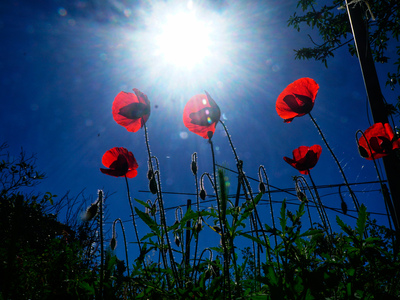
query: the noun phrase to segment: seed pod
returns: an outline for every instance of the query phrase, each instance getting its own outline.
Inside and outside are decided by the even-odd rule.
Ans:
[[[205,199],[207,195],[205,190],[203,188],[200,192],[200,197],[202,200],[206,200]]]
[[[155,177],[153,176],[150,180],[149,184],[149,188],[152,194],[157,194],[158,189],[157,188],[157,183]]]

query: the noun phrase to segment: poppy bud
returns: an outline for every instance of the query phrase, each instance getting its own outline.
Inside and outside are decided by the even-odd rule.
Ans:
[[[116,249],[116,244],[117,244],[115,236],[114,238],[113,236],[110,242],[110,246],[111,250],[115,251],[114,250]]]
[[[204,280],[207,280],[211,278],[212,271],[209,269],[208,269],[205,271]]]
[[[265,194],[266,190],[265,185],[263,182],[260,182],[259,185],[259,192],[263,194]]]
[[[157,190],[157,185],[155,177],[153,176],[150,180],[149,184],[149,188],[152,194],[157,194],[158,188]]]
[[[157,208],[156,204],[153,204],[150,210],[150,215],[153,216],[154,216],[157,210]]]
[[[99,207],[98,206],[98,201],[94,202],[96,203],[91,204],[91,206],[87,209],[82,218],[85,221],[89,221],[93,219],[97,215]]]
[[[200,197],[202,200],[206,200],[205,199],[207,195],[205,190],[203,188],[200,192]]]
[[[149,169],[147,173],[147,177],[149,181],[150,180],[153,178],[154,174],[153,170],[151,169]]]
[[[175,239],[174,241],[178,248],[180,245],[180,240],[179,235],[178,237],[176,234]]]
[[[347,205],[343,200],[341,203],[341,208],[344,214],[347,214],[347,209],[348,211]]]
[[[358,149],[359,153],[361,157],[365,158],[369,157],[369,155],[365,148],[361,146],[359,146]]]
[[[201,221],[198,221],[195,226],[195,229],[198,234],[202,229],[202,226]]]
[[[191,164],[191,170],[194,175],[198,174],[197,173],[197,165],[195,161],[192,161]]]
[[[307,200],[306,194],[301,191],[298,191],[297,193],[297,197],[301,202],[308,203],[308,198]]]

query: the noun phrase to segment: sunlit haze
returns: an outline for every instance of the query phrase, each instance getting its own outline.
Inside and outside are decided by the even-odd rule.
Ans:
[[[155,37],[158,48],[157,51],[167,63],[177,67],[182,67],[191,68],[202,61],[210,52],[209,29],[206,24],[196,19],[196,15],[193,13],[180,13],[175,15],[169,15],[164,25],[161,25],[162,31]]]

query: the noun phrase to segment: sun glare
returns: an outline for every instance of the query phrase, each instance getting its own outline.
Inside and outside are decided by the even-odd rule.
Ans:
[[[206,24],[196,19],[195,13],[182,13],[168,16],[165,23],[161,27],[161,32],[156,36],[157,54],[162,56],[166,63],[179,67],[185,67],[189,69],[203,61],[210,54],[210,30]]]

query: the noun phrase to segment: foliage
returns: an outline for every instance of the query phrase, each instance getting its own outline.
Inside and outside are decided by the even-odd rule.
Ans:
[[[345,2],[341,0],[332,0],[330,4],[326,5],[318,5],[317,1],[311,0],[299,0],[297,7],[302,9],[302,16],[295,12],[288,20],[288,25],[293,27],[299,31],[302,24],[317,30],[322,42],[318,43],[309,36],[313,45],[295,50],[297,59],[313,59],[323,62],[327,67],[327,61],[329,57],[333,57],[336,50],[346,45],[351,55],[355,55],[356,52],[350,25],[345,6]],[[393,66],[388,74],[386,83],[392,90],[400,84],[400,46],[396,46],[396,51],[391,51],[391,47],[397,44],[399,40],[400,30],[400,3],[396,0],[389,0],[387,1],[348,1],[350,6],[359,5],[363,12],[363,19],[368,32],[371,49],[374,60],[379,63],[387,63],[391,62]],[[389,52],[396,52],[393,57],[389,57]]]
[[[53,207],[64,206],[63,203],[53,203],[54,195],[47,193],[43,195],[35,195],[28,188],[35,186],[44,178],[44,174],[37,171],[34,162],[34,157],[27,158],[23,152],[17,157],[13,157],[6,152],[7,147],[4,143],[1,147],[0,178],[1,189],[0,194],[0,236],[1,240],[0,249],[0,272],[2,279],[0,283],[0,299],[92,299],[82,286],[94,282],[96,277],[96,269],[93,264],[94,254],[91,249],[94,236],[91,227],[81,223],[79,226],[64,224],[57,220],[57,215],[48,212]],[[68,197],[62,197],[63,201],[69,201]]]
[[[251,226],[251,230],[247,229],[248,222],[255,217],[257,206],[264,193],[260,193],[251,201],[246,201],[238,206],[229,201],[225,174],[220,170],[218,174],[218,197],[222,214],[213,208],[196,212],[189,207],[180,219],[166,229],[149,203],[137,200],[144,210],[136,209],[136,214],[148,227],[148,233],[141,238],[143,252],[136,259],[129,274],[125,263],[117,258],[110,250],[106,251],[101,285],[98,260],[92,248],[94,228],[90,227],[88,222],[73,227],[59,222],[56,215],[45,212],[46,205],[50,205],[46,198],[20,193],[16,184],[11,192],[2,192],[0,207],[0,234],[3,242],[0,246],[0,256],[4,264],[0,265],[0,274],[7,274],[0,283],[0,299],[189,299],[388,299],[400,299],[400,264],[398,254],[398,242],[393,232],[370,221],[364,205],[360,207],[358,219],[353,229],[337,217],[336,221],[342,231],[329,236],[320,224],[315,224],[308,230],[302,229],[302,218],[305,212],[305,202],[294,212],[288,209],[284,200],[280,211],[279,224],[276,228],[263,223],[263,229]],[[191,255],[191,246],[201,235],[219,234],[225,244],[211,245],[196,256]],[[14,176],[13,182],[22,183],[11,164],[2,170],[2,178],[10,178],[5,172],[9,170]],[[168,259],[167,247],[174,252],[175,261],[161,260],[163,252]],[[165,243],[166,234],[175,237],[175,246]],[[253,244],[242,249],[238,246]]]
[[[365,206],[361,206],[358,216],[358,220],[354,229],[345,224],[341,219],[337,217],[337,222],[343,232],[328,235],[321,229],[311,228],[307,231],[302,230],[301,219],[304,213],[304,203],[300,205],[298,211],[294,213],[287,209],[284,201],[280,214],[280,228],[272,228],[265,224],[265,229],[272,236],[277,236],[279,242],[274,246],[270,246],[269,240],[265,243],[259,238],[242,231],[244,227],[243,221],[254,211],[254,206],[245,204],[238,210],[231,207],[226,211],[227,220],[238,220],[236,225],[228,224],[229,231],[227,244],[237,245],[233,240],[241,236],[256,242],[269,251],[261,265],[261,271],[257,274],[254,254],[249,247],[242,250],[243,260],[232,260],[237,256],[235,248],[229,248],[231,259],[229,281],[232,298],[245,299],[398,299],[400,295],[400,263],[393,237],[394,233],[384,227],[377,226],[375,222],[370,222]],[[222,274],[224,266],[219,259],[202,259],[192,266],[185,265],[181,262],[177,264],[182,282],[174,281],[171,269],[153,261],[148,263],[146,269],[142,271],[142,265],[138,262],[133,280],[137,283],[137,298],[148,297],[160,297],[164,299],[185,299],[190,296],[199,299],[210,297],[217,300],[229,297],[220,290],[224,284]],[[146,218],[144,213],[138,214],[154,233],[143,238],[154,250],[162,246],[150,238],[159,234],[156,223],[153,219]],[[196,221],[197,215],[192,211],[188,211],[179,224],[169,227],[168,231],[190,230],[194,233],[194,227],[187,228],[185,225],[187,220]],[[201,211],[200,214],[209,224],[219,219],[215,212]],[[213,248],[219,255],[223,255],[222,245]],[[168,285],[168,278],[173,282]],[[240,281],[235,280],[237,274]]]

